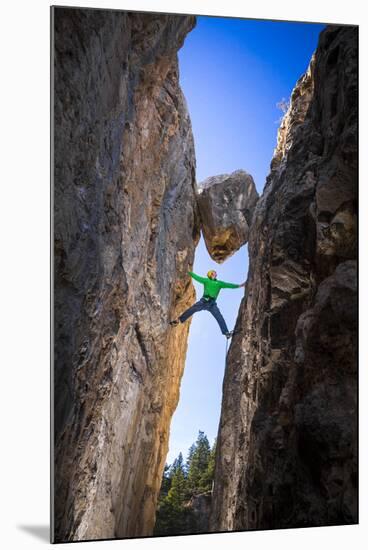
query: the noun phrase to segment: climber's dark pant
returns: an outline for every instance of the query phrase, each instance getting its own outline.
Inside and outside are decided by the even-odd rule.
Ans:
[[[218,323],[223,334],[229,332],[225,321],[218,307],[215,299],[211,299],[207,300],[202,297],[201,299],[190,307],[179,316],[179,320],[183,323],[192,315],[196,312],[203,310],[208,310],[214,316]]]

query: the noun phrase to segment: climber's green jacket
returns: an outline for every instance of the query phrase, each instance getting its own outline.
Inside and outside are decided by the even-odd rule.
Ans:
[[[208,297],[216,299],[219,293],[222,288],[239,288],[241,285],[225,282],[220,280],[207,278],[208,277],[202,277],[190,271],[187,272],[191,277],[204,285],[204,293],[203,295],[205,298]]]

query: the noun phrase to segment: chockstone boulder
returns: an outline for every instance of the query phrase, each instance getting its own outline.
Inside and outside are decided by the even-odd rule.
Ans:
[[[198,184],[197,193],[197,201],[200,213],[202,230],[206,246],[211,258],[220,264],[233,254],[248,241],[249,232],[254,210],[259,198],[252,176],[243,170],[237,170],[230,174],[223,174],[210,177]]]

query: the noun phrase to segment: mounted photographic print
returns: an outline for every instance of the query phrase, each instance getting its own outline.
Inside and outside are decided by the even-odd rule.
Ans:
[[[51,395],[51,539],[53,543],[178,535],[242,531],[354,524],[358,523],[357,398],[358,59],[358,25],[249,19],[53,6],[51,10],[52,310]]]

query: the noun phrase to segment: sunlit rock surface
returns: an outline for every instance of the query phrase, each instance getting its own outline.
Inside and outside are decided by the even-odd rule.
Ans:
[[[238,249],[248,241],[249,229],[252,219],[254,209],[258,199],[258,194],[252,176],[243,170],[238,170],[230,174],[225,174],[209,177],[198,185],[197,198],[201,219],[203,235],[208,252],[216,262],[221,263],[227,258],[234,254]]]
[[[195,248],[199,238],[199,221],[195,196],[195,160],[192,133],[186,103],[178,84],[177,51],[196,22],[194,17],[145,14],[87,9],[55,8],[53,24],[55,43],[55,127],[54,218],[55,240],[54,367],[53,392],[55,400],[54,435],[54,541],[65,541],[150,535],[154,525],[156,502],[167,452],[170,420],[178,402],[180,381],[185,361],[189,323],[170,329],[167,322],[193,302],[195,295],[187,270],[192,268]]]
[[[320,35],[318,47],[306,73],[298,82],[293,92],[290,108],[280,128],[277,146],[266,185],[254,211],[248,246],[250,261],[247,285],[238,316],[225,371],[221,417],[218,435],[211,530],[264,529],[357,523],[357,517],[357,199],[357,28],[346,26],[328,26]]]

